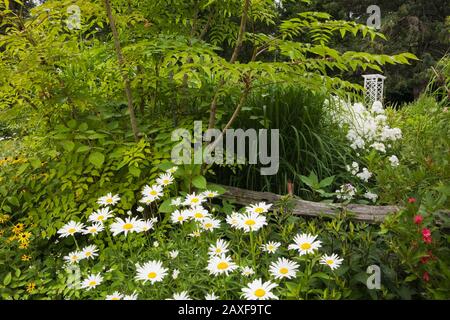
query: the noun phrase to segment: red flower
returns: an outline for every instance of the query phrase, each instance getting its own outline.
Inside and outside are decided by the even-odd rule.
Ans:
[[[416,202],[416,198],[413,197],[409,197],[411,198],[408,198],[408,203],[410,203],[411,204]]]
[[[423,220],[423,216],[419,214],[418,216],[417,214],[414,218],[414,223],[418,225],[420,225],[421,224]]]
[[[422,232],[423,237],[431,237],[431,233],[430,229],[426,228],[424,228],[423,227]]]
[[[426,282],[428,282],[430,279],[429,273],[425,271],[423,275],[423,280]]]

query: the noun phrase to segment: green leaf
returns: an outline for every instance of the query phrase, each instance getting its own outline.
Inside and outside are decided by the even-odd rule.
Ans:
[[[93,164],[95,167],[100,168],[101,168],[104,162],[105,158],[105,156],[101,153],[97,151],[93,151],[89,156],[89,162]]]
[[[202,189],[206,189],[206,185],[207,183],[206,179],[202,176],[197,176],[193,179],[192,180],[192,184],[197,188]]]
[[[12,275],[10,271],[5,277],[3,281],[4,286],[6,286],[10,284],[12,277]]]
[[[76,153],[81,153],[86,152],[90,150],[90,147],[88,146],[82,145],[84,146],[80,146],[76,151]]]
[[[320,181],[319,185],[322,189],[323,188],[332,184],[334,180],[335,176],[331,176],[329,177],[328,177]]]
[[[14,206],[19,207],[20,205],[19,200],[16,198],[18,197],[12,196],[8,198],[8,202]]]
[[[128,169],[130,173],[131,174],[136,177],[139,177],[141,173],[141,171],[138,167],[132,166],[131,165]]]
[[[40,160],[36,158],[32,158],[34,159],[29,159],[29,161],[33,168],[36,169],[40,168],[42,164]]]
[[[159,212],[164,213],[171,213],[173,210],[173,206],[172,208],[171,203],[172,199],[167,199],[160,205],[159,209]]]
[[[63,141],[62,144],[63,146],[66,151],[70,152],[74,149],[75,145],[75,143],[71,141],[67,140],[68,141]]]
[[[17,175],[21,175],[29,166],[29,163],[25,163],[21,165],[16,173]]]

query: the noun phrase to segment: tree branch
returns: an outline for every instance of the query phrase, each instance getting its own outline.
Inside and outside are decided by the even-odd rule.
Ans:
[[[130,118],[131,126],[135,140],[138,141],[140,134],[134,110],[130,82],[129,78],[127,74],[123,68],[124,64],[124,60],[120,44],[119,37],[116,27],[114,17],[113,18],[110,2],[109,0],[104,0],[105,5],[111,29],[113,35],[116,52],[118,58],[119,66],[123,78],[125,94],[127,98],[128,108]]]

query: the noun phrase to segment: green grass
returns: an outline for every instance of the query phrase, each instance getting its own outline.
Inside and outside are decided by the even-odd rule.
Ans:
[[[248,165],[231,168],[222,167],[216,169],[216,179],[222,183],[257,190],[274,192],[282,194],[287,193],[287,181],[293,181],[295,193],[305,198],[311,198],[312,194],[305,187],[300,179],[300,175],[308,175],[311,171],[315,172],[320,179],[334,175],[346,175],[345,164],[351,162],[350,158],[352,153],[342,132],[329,123],[325,116],[324,104],[325,96],[317,94],[298,88],[275,86],[264,92],[255,92],[248,100],[245,107],[233,127],[245,129],[252,128],[258,129],[263,128],[280,129],[280,165],[278,173],[272,176],[261,176],[259,165]]]

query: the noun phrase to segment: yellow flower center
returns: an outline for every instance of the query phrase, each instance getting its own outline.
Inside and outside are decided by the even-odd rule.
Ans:
[[[269,251],[273,251],[275,249],[273,245],[268,245],[267,248]]]
[[[85,255],[86,256],[88,257],[92,255],[92,253],[90,252],[86,252]]]
[[[265,296],[266,292],[264,289],[260,288],[256,290],[255,291],[254,293],[256,297],[260,298]]]
[[[78,260],[78,256],[72,256],[72,261],[74,261]]]
[[[333,260],[329,259],[327,261],[326,259],[326,263],[329,265],[331,265],[335,262]]]
[[[215,252],[217,253],[221,253],[222,252],[221,248],[216,248]]]
[[[289,273],[288,272],[288,269],[284,267],[283,267],[281,268],[280,268],[279,272],[284,275],[285,274]]]
[[[183,216],[178,216],[178,221],[183,221],[184,220]]]
[[[93,286],[97,285],[97,282],[94,280],[93,280],[89,282],[89,286]]]
[[[303,245],[302,243],[300,247],[301,249],[302,250],[307,250],[311,248],[311,244],[309,243],[303,243]]]
[[[220,262],[217,266],[218,269],[221,270],[226,270],[229,266],[230,265],[226,262]]]
[[[163,184],[168,184],[169,182],[169,180],[168,179],[164,179],[163,182]]]
[[[110,300],[121,300],[117,297],[114,297]]]
[[[152,279],[156,278],[157,274],[154,272],[150,272],[151,273],[148,273],[147,277],[149,278],[147,279]]]
[[[251,226],[255,225],[256,221],[255,223],[255,220],[249,219],[245,221],[245,224],[249,226]]]
[[[99,221],[103,221],[104,220],[104,216],[103,215],[99,215],[101,216],[98,216],[97,220]]]
[[[198,203],[199,201],[199,199],[198,198],[195,198],[191,199],[191,202],[194,203]]]
[[[260,207],[259,207],[255,209],[255,212],[259,214],[264,212],[264,209]]]
[[[213,227],[212,223],[207,223],[203,226],[208,229]]]
[[[94,233],[97,232],[97,228],[94,227],[90,229],[90,233]]]
[[[205,216],[200,212],[197,212],[196,214],[195,212],[195,216],[194,214],[195,218],[201,219],[199,218],[202,218]]]
[[[129,223],[126,223],[123,227],[124,230],[129,230],[133,228],[133,224]]]
[[[70,228],[68,231],[68,233],[72,234],[76,232],[76,229],[74,228]]]
[[[106,200],[107,203],[112,203],[113,201],[113,199],[111,198],[109,198],[107,199]]]
[[[158,194],[157,193],[155,190],[151,190],[153,191],[150,191],[150,195],[154,196]]]

